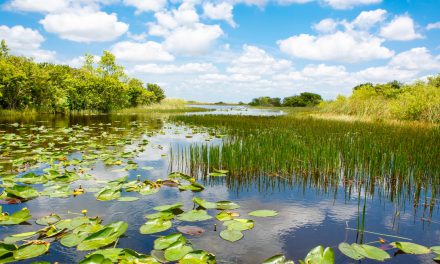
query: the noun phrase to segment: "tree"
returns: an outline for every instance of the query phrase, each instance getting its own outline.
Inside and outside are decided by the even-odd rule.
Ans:
[[[118,80],[121,80],[126,78],[123,67],[116,64],[116,59],[114,55],[108,51],[104,50],[103,54],[100,59],[98,63],[98,72],[102,77],[106,77],[109,76]]]
[[[289,97],[284,98],[283,102],[283,106],[299,107],[314,106],[318,105],[322,100],[322,97],[318,94],[306,92],[304,92],[299,95],[297,95]]]
[[[9,49],[7,45],[5,40],[2,40],[0,46],[0,58],[7,57],[9,53]]]
[[[165,99],[165,95],[164,91],[159,85],[150,83],[146,85],[148,86],[147,87],[148,91],[154,92],[153,93],[155,97],[155,99],[154,101],[158,103]]]

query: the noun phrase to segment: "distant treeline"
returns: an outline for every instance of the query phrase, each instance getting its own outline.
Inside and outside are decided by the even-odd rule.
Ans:
[[[114,110],[159,102],[165,98],[164,91],[156,84],[145,84],[136,78],[129,78],[124,72],[124,68],[116,64],[114,55],[105,50],[99,61],[95,62],[92,55],[85,55],[85,64],[80,68],[73,68],[66,65],[60,65],[49,63],[36,63],[31,59],[24,57],[11,55],[5,41],[1,41],[0,51],[0,109],[23,110],[32,110],[53,113],[88,110],[92,111],[107,112]]]
[[[415,120],[433,122],[437,123],[440,122],[440,74],[432,77],[429,77],[427,81],[420,81],[410,84],[403,84],[396,81],[383,84],[378,84],[366,83],[354,87],[352,95],[348,97],[342,96],[338,96],[336,100],[328,102],[322,103],[322,111],[331,113],[351,115],[363,117],[382,119]]]
[[[289,96],[291,97],[286,97],[282,100],[276,97],[275,98],[267,97],[269,96],[254,98],[248,105],[255,106],[273,106],[277,107],[279,106],[296,107],[300,107],[315,106],[321,103],[322,99],[321,95],[313,93],[308,92],[304,92],[299,95]]]

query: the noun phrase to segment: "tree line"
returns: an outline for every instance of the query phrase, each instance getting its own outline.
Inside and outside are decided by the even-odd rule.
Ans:
[[[157,103],[166,98],[163,89],[157,84],[144,84],[141,80],[128,77],[124,72],[124,68],[116,63],[115,55],[105,50],[97,62],[94,56],[86,53],[84,65],[80,68],[74,68],[69,66],[50,63],[38,63],[27,57],[11,55],[4,39],[0,48],[0,109],[21,110],[35,110],[39,112],[56,113],[62,113],[87,110],[103,112],[108,112],[124,108]]]
[[[308,92],[304,92],[299,95],[289,96],[291,97],[285,97],[282,101],[279,97],[272,98],[268,96],[260,97],[252,99],[249,105],[254,106],[273,106],[277,107],[281,106],[294,107],[300,107],[315,106],[322,102],[322,97],[318,94]]]

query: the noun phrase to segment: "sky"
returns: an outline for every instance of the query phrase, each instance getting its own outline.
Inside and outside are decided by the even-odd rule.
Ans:
[[[104,49],[110,51],[116,56],[117,63],[124,66],[129,76],[138,78],[148,83],[156,83],[162,86],[168,96],[207,102],[248,102],[253,98],[261,96],[284,97],[306,92],[320,93],[325,99],[333,99],[340,95],[349,95],[355,85],[366,82],[379,83],[395,80],[408,83],[440,72],[440,0],[434,0],[6,0],[0,0],[0,39],[5,39],[13,54],[31,56],[37,61],[45,61],[81,67],[86,52],[100,57]]]

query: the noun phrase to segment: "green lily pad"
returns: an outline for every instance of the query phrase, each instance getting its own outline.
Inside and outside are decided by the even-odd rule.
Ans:
[[[187,243],[182,241],[178,241],[174,243],[164,251],[164,256],[166,260],[171,261],[177,261],[184,257],[187,254],[192,251],[193,251],[193,248],[189,246],[185,245]]]
[[[40,195],[38,191],[37,191],[33,188],[29,186],[28,186],[15,185],[15,186],[10,188],[6,188],[5,191],[8,195],[8,196],[11,195],[15,197],[17,197],[24,200],[29,200],[37,197]]]
[[[19,241],[26,240],[37,235],[39,233],[35,232],[26,232],[24,233],[16,234],[8,236],[3,239],[4,242],[8,244],[12,244]]]
[[[408,254],[427,254],[431,253],[431,250],[428,248],[424,246],[409,242],[394,242],[390,244],[390,245],[401,250],[402,251]]]
[[[190,210],[192,211],[185,212],[177,216],[177,219],[181,221],[194,222],[207,220],[212,218],[212,216],[208,215],[208,213],[204,210]]]
[[[209,176],[214,177],[223,177],[227,176],[227,174],[218,172],[213,172],[209,173]]]
[[[255,210],[257,211],[250,212],[249,215],[259,217],[270,217],[277,216],[278,214],[278,212],[273,210]]]
[[[179,264],[215,264],[216,260],[215,255],[212,254],[208,252],[201,250],[196,250],[186,254],[181,260],[180,258]]]
[[[198,192],[202,191],[206,188],[204,186],[198,183],[194,182],[194,183],[187,185],[179,185],[179,190],[183,191],[190,190],[188,191]]]
[[[123,249],[121,248],[107,248],[109,249],[98,250],[86,255],[86,259],[87,258],[93,255],[101,255],[110,260],[113,262],[117,262],[118,260],[119,255],[122,253]]]
[[[123,264],[143,263],[148,264],[159,264],[161,263],[154,258],[154,257],[143,254],[141,254],[133,250],[129,249],[124,249],[121,253],[118,258],[118,263]]]
[[[44,217],[40,218],[36,220],[36,224],[44,226],[47,226],[52,225],[60,221],[61,219],[61,217],[59,215],[55,214],[51,214]]]
[[[50,247],[50,243],[44,241],[38,240],[37,241],[33,241],[29,243],[23,245],[13,252],[13,256],[14,260],[23,260],[33,258],[42,255],[48,251]]]
[[[153,209],[157,211],[171,211],[171,210],[179,208],[183,206],[183,204],[181,203],[176,203],[174,204],[158,206],[154,207]]]
[[[143,234],[151,234],[155,233],[162,232],[172,227],[172,223],[170,220],[166,220],[161,218],[155,218],[157,219],[152,219],[147,221],[145,224],[140,227],[140,233]]]
[[[232,242],[235,242],[243,238],[243,234],[241,231],[229,229],[227,229],[220,232],[220,236],[225,240]]]
[[[216,216],[216,218],[220,221],[224,221],[233,220],[234,218],[234,217],[238,216],[238,213],[225,211],[223,211],[219,213]]]
[[[245,219],[232,219],[234,220],[229,220],[224,222],[223,225],[227,226],[228,230],[229,229],[240,231],[248,230],[253,228],[254,226],[254,222],[253,220]]]
[[[145,216],[145,217],[149,219],[153,219],[162,218],[162,219],[169,220],[173,219],[175,215],[172,212],[168,211],[162,211],[153,214],[149,214]]]
[[[240,208],[240,206],[230,201],[218,201],[216,204],[216,208],[220,210],[231,210]]]
[[[440,255],[440,246],[434,246],[430,248],[432,252],[433,252]]]
[[[364,245],[356,244],[355,243],[351,245],[353,249],[361,255],[367,258],[376,260],[381,261],[383,261],[390,258],[389,254],[383,250],[373,246],[362,244]]]
[[[360,260],[364,258],[364,256],[358,253],[352,246],[347,243],[340,243],[338,247],[341,252],[348,257],[356,260]]]
[[[280,254],[271,257],[265,260],[264,260],[262,264],[293,264],[295,263],[291,260],[288,260],[284,255]]]
[[[185,242],[186,242],[186,239],[182,234],[178,233],[174,233],[176,234],[172,234],[162,237],[160,237],[154,241],[154,249],[157,250],[163,250],[169,247],[174,243],[178,241]]]
[[[87,237],[79,244],[78,243],[77,249],[80,251],[97,249],[110,244],[116,241],[119,237],[123,235],[128,227],[127,223],[121,221],[117,222],[104,226],[102,230],[93,233]]]
[[[30,211],[26,208],[22,208],[22,209],[16,212],[15,212],[11,215],[5,214],[7,213],[2,213],[2,206],[0,206],[0,225],[16,225],[25,222],[33,217],[30,215]]]
[[[212,202],[209,202],[203,199],[198,197],[194,197],[192,200],[194,203],[206,209],[213,209],[217,208],[217,204]]]
[[[321,246],[317,246],[308,253],[305,259],[305,263],[316,264],[333,264],[334,262],[334,254],[333,249],[328,247],[324,250],[325,249]]]
[[[139,190],[139,193],[142,195],[150,195],[158,192],[161,189],[157,186],[154,186],[150,184],[147,184],[146,186]]]
[[[99,192],[95,194],[96,199],[100,201],[108,201],[117,199],[121,196],[121,192],[120,189],[112,189],[104,188]]]
[[[101,254],[95,254],[88,256],[80,262],[78,263],[81,264],[111,264],[113,263],[111,259],[105,257]]]

